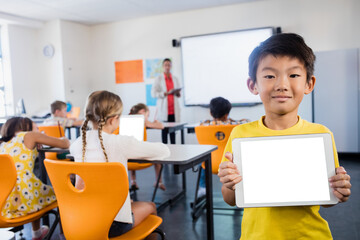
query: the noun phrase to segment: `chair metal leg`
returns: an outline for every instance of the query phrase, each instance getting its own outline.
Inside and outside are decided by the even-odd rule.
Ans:
[[[54,210],[49,210],[48,212],[43,215],[45,216],[49,214],[54,214],[55,218],[55,219],[50,229],[49,230],[48,234],[46,235],[44,239],[46,240],[50,240],[52,236],[53,232],[54,232],[57,225],[60,220],[59,212]],[[9,230],[15,233],[20,231],[20,240],[25,240],[25,238],[23,238],[23,235],[22,230],[24,229],[23,225],[19,225],[21,226],[14,227]]]
[[[194,202],[190,203],[190,205],[192,209],[191,215],[193,219],[195,222],[202,213],[206,206],[206,201],[205,196],[199,199],[198,198],[198,192],[200,179],[201,175],[201,171],[203,171],[202,167],[200,165],[199,169],[199,173],[197,178],[197,182],[195,191],[195,195]]]
[[[26,240],[23,236],[22,229],[23,231],[24,227],[23,225],[19,225],[21,226],[14,227],[9,230],[12,231],[14,233],[15,233],[20,231],[19,236],[20,234],[20,239],[18,240]]]
[[[161,166],[158,178],[157,179],[156,185],[155,187],[151,201],[154,202],[157,190],[159,185],[159,181],[160,181],[163,169],[163,164],[161,164]]]
[[[60,216],[58,211],[52,210],[51,210],[46,213],[48,214],[54,214],[55,218],[55,219],[48,233],[45,237],[44,240],[50,240],[52,236],[52,235],[54,232],[56,227],[60,220]]]
[[[155,233],[159,234],[162,240],[165,240],[166,237],[165,234],[161,229],[157,228],[152,232]]]

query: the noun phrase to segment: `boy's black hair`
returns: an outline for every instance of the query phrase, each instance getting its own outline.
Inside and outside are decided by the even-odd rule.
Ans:
[[[162,63],[163,64],[167,61],[171,63],[172,63],[171,59],[167,58],[165,58]]]
[[[210,100],[210,114],[211,114],[213,118],[219,119],[226,115],[227,113],[228,115],[232,107],[230,102],[226,99],[222,97],[217,97]]]
[[[279,56],[287,56],[292,57],[297,59],[304,64],[307,74],[307,82],[309,82],[314,72],[314,68],[315,56],[311,48],[307,46],[303,38],[299,35],[292,33],[283,33],[272,36],[263,42],[253,50],[249,57],[249,75],[252,81],[256,82],[256,74],[257,70],[260,60],[270,54],[276,57]]]

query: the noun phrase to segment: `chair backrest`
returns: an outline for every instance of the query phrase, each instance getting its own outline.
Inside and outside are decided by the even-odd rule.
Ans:
[[[75,119],[79,118],[80,114],[80,107],[72,107],[71,110],[67,115],[68,118],[77,118]]]
[[[126,171],[124,166],[120,163],[79,163],[49,160],[45,159],[44,163],[56,195],[60,212],[62,225],[66,239],[108,239],[108,234],[111,224],[125,201],[128,194],[129,185]],[[84,189],[80,190],[76,189],[71,183],[70,178],[70,174],[75,174],[81,177],[85,185]]]
[[[218,149],[217,150],[212,152],[212,172],[213,174],[217,174],[219,165],[220,165],[224,150],[229,137],[232,130],[236,125],[210,125],[208,126],[199,126],[195,127],[195,131],[198,142],[201,144],[217,145]]]
[[[0,212],[2,208],[3,209],[7,199],[14,187],[16,182],[17,174],[14,161],[10,155],[6,154],[0,154]],[[0,227],[3,227],[5,223],[4,219],[0,213]]]
[[[64,128],[61,126],[39,126],[39,131],[47,135],[48,136],[55,137],[60,138],[58,137],[63,137],[65,136],[64,132]]]

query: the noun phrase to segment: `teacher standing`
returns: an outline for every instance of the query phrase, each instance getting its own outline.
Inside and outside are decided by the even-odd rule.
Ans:
[[[158,98],[157,105],[159,113],[160,119],[161,121],[170,122],[176,122],[180,120],[180,108],[178,99],[180,98],[180,84],[177,78],[171,74],[172,61],[167,57],[166,59],[164,59],[162,64],[164,73],[159,75],[155,80],[152,89],[152,95],[154,98]],[[175,144],[175,133],[170,133],[170,140],[171,144]],[[163,131],[162,138],[163,143],[167,143],[167,136]]]

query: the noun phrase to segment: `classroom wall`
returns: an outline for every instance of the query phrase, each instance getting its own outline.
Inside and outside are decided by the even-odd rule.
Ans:
[[[50,111],[50,103],[56,100],[68,101],[72,102],[73,106],[84,106],[84,98],[89,92],[89,76],[91,73],[89,69],[89,60],[91,53],[89,46],[89,26],[65,21],[57,20],[45,23],[42,27],[33,27],[17,25],[7,25],[8,30],[7,34],[9,38],[11,71],[14,97],[13,97],[15,105],[20,98],[24,98],[25,106],[29,116],[36,114],[43,114]],[[42,48],[48,44],[53,44],[55,51],[53,58],[44,57]]]
[[[63,64],[62,65],[63,79],[65,92],[64,93],[64,99],[71,102],[73,106],[77,106],[83,108],[85,104],[84,98],[89,94],[90,88],[90,77],[92,73],[89,59],[97,56],[94,56],[90,47],[90,27],[84,25],[66,21],[61,21],[60,23],[62,55]],[[83,116],[82,110],[80,116]]]
[[[357,25],[360,21],[360,1],[356,0],[291,0],[268,0],[243,3],[221,7],[173,13],[92,26],[87,26],[60,20],[48,22],[39,28],[33,28],[9,25],[9,35],[14,95],[15,102],[20,97],[24,98],[28,112],[33,113],[41,109],[47,108],[49,103],[56,99],[73,101],[73,105],[82,106],[88,93],[94,90],[106,89],[118,93],[124,101],[124,112],[127,113],[131,105],[141,102],[145,102],[145,89],[143,83],[129,84],[115,84],[114,61],[171,57],[173,61],[173,74],[182,79],[180,48],[172,48],[171,40],[186,36],[268,26],[280,26],[284,32],[296,32],[303,36],[308,44],[316,51],[320,51],[360,47],[360,29]],[[208,109],[199,107],[182,107],[182,121],[193,123],[209,117]],[[232,108],[231,117],[235,119],[246,118],[255,120],[265,113],[260,105],[255,107]],[[308,96],[306,101],[301,107],[300,114],[306,119],[311,120],[311,102]],[[53,44],[55,48],[55,54],[53,58],[45,58],[42,54],[42,47],[49,43]]]
[[[8,29],[10,60],[13,89],[13,97],[15,105],[19,99],[23,98],[28,115],[34,114],[43,109],[49,109],[49,103],[54,99],[65,99],[64,94],[64,87],[62,79],[62,53],[60,41],[59,21],[47,22],[41,29],[36,28],[24,27],[16,25],[9,25]],[[55,53],[54,57],[50,59],[43,56],[42,47],[51,42],[55,48]]]
[[[319,0],[315,1],[309,0],[272,0],[270,1],[258,1],[227,6],[168,14],[98,25],[91,28],[91,47],[97,57],[91,59],[91,68],[93,73],[91,79],[91,89],[106,89],[115,91],[123,98],[125,105],[125,113],[134,104],[145,101],[145,92],[143,84],[115,84],[114,61],[133,60],[138,59],[171,57],[173,61],[173,74],[181,78],[181,59],[180,48],[172,48],[171,40],[187,36],[269,26],[280,26],[284,32],[295,32],[303,36],[308,44],[316,51],[360,47],[360,28],[356,27],[360,20],[359,12],[360,5],[358,0]],[[255,120],[264,114],[263,105],[253,107],[232,108],[231,117],[236,119],[245,118]],[[189,122],[196,122],[209,117],[208,109],[200,107],[182,107],[182,121]],[[311,97],[307,96],[300,108],[300,114],[306,119],[311,121],[312,117],[311,108]]]

